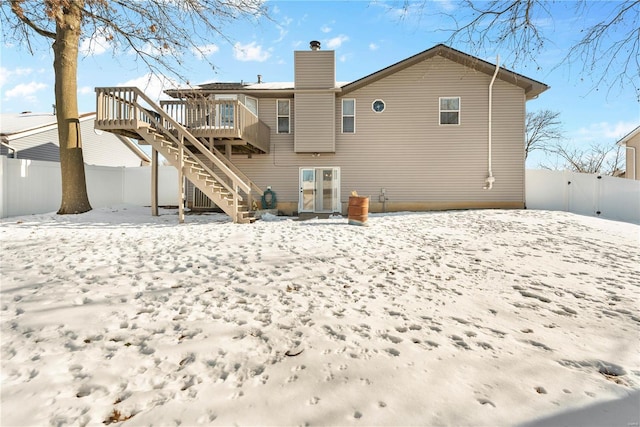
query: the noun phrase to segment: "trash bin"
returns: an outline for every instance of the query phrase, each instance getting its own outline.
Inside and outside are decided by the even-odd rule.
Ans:
[[[351,225],[366,225],[368,218],[369,197],[360,196],[349,196],[348,215],[348,223]]]

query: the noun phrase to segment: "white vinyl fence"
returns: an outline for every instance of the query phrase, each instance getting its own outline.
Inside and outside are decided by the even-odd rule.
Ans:
[[[640,181],[602,176],[559,171],[539,170],[526,170],[526,205],[528,209],[558,210],[640,224]],[[6,158],[0,155],[0,218],[57,211],[61,198],[61,179],[59,163]],[[92,207],[97,208],[123,203],[140,206],[151,206],[151,167],[116,167],[86,166],[87,190]],[[177,170],[170,166],[159,166],[159,205],[176,205],[178,197]]]
[[[640,180],[635,180],[590,174],[584,174],[565,171],[537,170],[526,170],[526,205],[528,209],[540,209],[562,211],[640,224]]]
[[[37,161],[22,159],[12,159],[0,155],[0,218],[57,211],[60,207],[61,195],[61,179],[60,164],[56,162]],[[151,206],[151,167],[110,167],[85,165],[88,196],[92,207],[97,208],[123,203],[141,206]],[[178,205],[178,183],[177,170],[170,166],[159,166],[158,191],[159,205]]]

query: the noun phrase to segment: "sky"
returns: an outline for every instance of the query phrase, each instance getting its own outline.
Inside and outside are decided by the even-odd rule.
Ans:
[[[311,40],[321,40],[323,50],[336,50],[336,80],[346,82],[356,80],[446,41],[449,34],[439,29],[452,27],[452,21],[443,14],[459,17],[465,12],[456,3],[449,0],[409,2],[409,9],[403,9],[403,1],[266,1],[270,18],[236,22],[221,28],[228,40],[212,34],[210,42],[200,48],[202,54],[188,53],[183,55],[184,75],[190,84],[218,81],[255,82],[259,73],[264,82],[293,81],[293,50],[307,50]],[[574,145],[613,144],[640,124],[640,103],[633,87],[605,83],[598,86],[597,79],[608,61],[598,61],[589,73],[582,73],[581,63],[559,63],[584,25],[610,13],[616,2],[599,2],[585,9],[583,15],[576,14],[573,2],[557,2],[550,6],[548,15],[539,18],[538,25],[544,30],[548,40],[543,50],[536,54],[535,63],[513,63],[514,52],[504,48],[488,51],[476,52],[470,44],[460,41],[449,44],[453,47],[495,64],[498,54],[502,63],[509,69],[549,85],[551,89],[526,104],[528,112],[549,109],[560,112],[560,118],[567,142]],[[34,45],[35,51],[31,56],[25,46],[10,40],[2,40],[0,60],[0,111],[4,113],[25,111],[50,112],[54,102],[53,55],[49,46],[44,43]],[[129,52],[115,52],[100,44],[91,44],[88,39],[82,42],[78,73],[78,98],[80,112],[95,111],[95,86],[136,85],[155,98],[161,96],[162,90],[172,86],[172,82],[149,75],[149,71]],[[547,161],[537,153],[528,158],[527,167],[535,167]],[[183,86],[186,81],[176,81]]]

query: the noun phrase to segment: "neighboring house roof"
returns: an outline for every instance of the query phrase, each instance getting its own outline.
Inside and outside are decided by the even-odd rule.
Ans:
[[[622,138],[617,142],[617,145],[621,146],[626,145],[629,141],[635,137],[640,134],[640,126],[638,126]]]
[[[0,133],[3,155],[7,150],[7,146],[13,147],[7,151],[17,150],[17,157],[44,160],[59,161],[57,133],[57,117],[50,113],[2,113],[0,117]],[[90,164],[110,166],[130,166],[134,163],[143,164],[150,164],[150,158],[130,139],[115,134],[98,131],[94,132],[93,125],[96,115],[95,113],[81,113],[79,117],[83,140],[83,151],[85,163]]]
[[[228,89],[235,90],[242,89],[247,85],[241,82],[239,83],[229,82],[231,83],[221,82],[213,82],[211,83],[205,83],[197,86],[201,89],[206,90],[230,90]]]
[[[337,93],[346,94],[427,59],[437,56],[441,56],[455,62],[488,75],[492,76],[495,71],[496,65],[442,44],[440,44],[432,48],[426,50],[355,81],[351,82],[336,82],[335,87]],[[164,91],[172,97],[180,97],[193,95],[194,91],[202,94],[217,92],[232,91],[236,92],[241,91],[248,94],[253,91],[264,93],[272,92],[283,93],[295,93],[294,82],[248,83],[207,83],[196,86]],[[504,68],[500,68],[496,78],[523,88],[527,99],[533,99],[543,92],[549,89],[548,85],[532,79]]]

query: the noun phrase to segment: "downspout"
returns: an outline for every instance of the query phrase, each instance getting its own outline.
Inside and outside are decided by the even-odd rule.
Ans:
[[[633,175],[633,179],[635,180],[637,179],[637,175],[636,168],[637,167],[636,162],[636,148],[634,147],[626,146],[624,147],[628,150],[632,150],[632,155]]]
[[[485,181],[485,186],[482,188],[486,190],[491,190],[495,179],[492,173],[492,103],[493,85],[497,76],[499,69],[499,54],[496,59],[496,67],[489,86],[488,122],[488,176]]]

